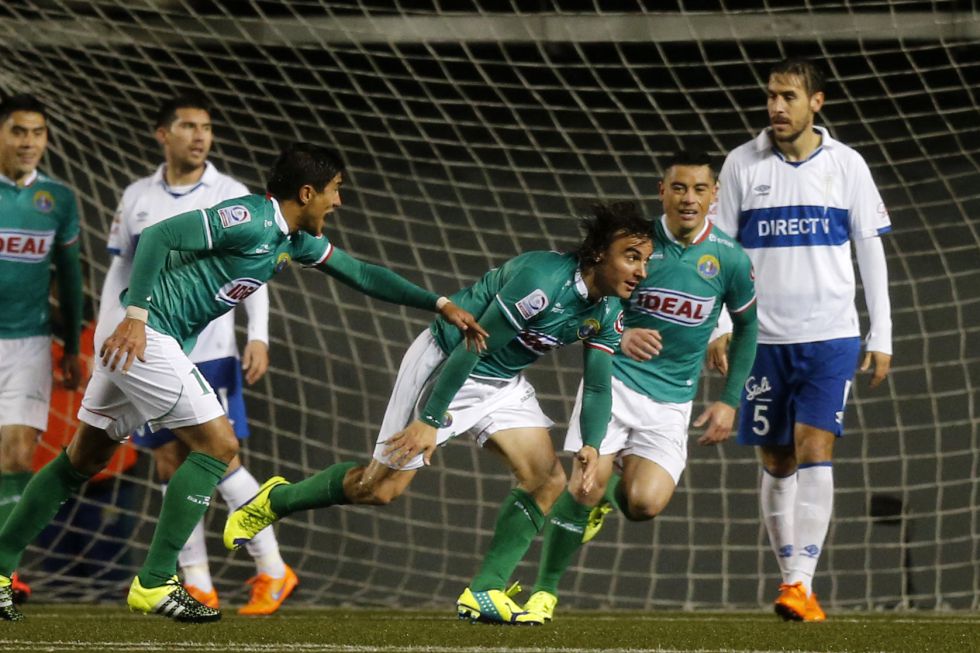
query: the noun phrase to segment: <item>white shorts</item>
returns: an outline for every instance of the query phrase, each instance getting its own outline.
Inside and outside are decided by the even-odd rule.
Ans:
[[[146,327],[146,339],[145,362],[136,360],[126,375],[118,368],[112,373],[97,359],[78,413],[78,418],[86,423],[106,431],[113,440],[121,441],[145,422],[149,422],[152,429],[168,428],[172,429],[201,424],[225,414],[213,389],[173,338]]]
[[[448,408],[451,422],[437,431],[437,444],[441,446],[455,436],[467,433],[473,436],[481,446],[494,434],[504,429],[541,427],[549,428],[554,424],[541,410],[533,387],[522,374],[510,379],[486,379],[469,377],[454,397]],[[417,337],[404,356],[390,397],[374,452],[374,459],[391,467],[383,451],[388,439],[405,428],[421,412],[446,357],[430,332],[426,330]],[[399,469],[418,469],[424,465],[421,453]]]
[[[676,486],[686,465],[687,453],[688,428],[693,402],[677,403],[658,402],[629,388],[617,378],[612,377],[612,415],[599,451],[600,455],[635,455],[651,461],[663,467],[672,477]],[[579,424],[582,400],[582,388],[580,384],[564,445],[566,451],[577,451],[583,446]]]
[[[47,428],[52,382],[52,368],[51,337],[46,335],[12,339],[0,339],[0,425],[26,425],[43,432]]]

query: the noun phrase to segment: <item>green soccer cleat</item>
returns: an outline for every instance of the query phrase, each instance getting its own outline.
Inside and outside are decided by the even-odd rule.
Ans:
[[[270,492],[276,487],[289,484],[282,476],[274,476],[263,483],[257,494],[240,507],[229,514],[224,530],[223,537],[224,544],[228,550],[236,550],[248,542],[266,527],[278,520],[278,516],[272,511],[269,496]]]
[[[13,597],[13,591],[10,577],[0,575],[0,620],[13,621],[19,621],[24,619],[24,616],[14,604]]]
[[[516,582],[505,591],[495,589],[484,591],[474,591],[467,587],[457,600],[457,614],[460,620],[467,620],[471,623],[483,622],[481,623],[516,625],[543,625],[543,619],[524,610],[512,597],[520,592],[520,585]]]
[[[613,511],[613,507],[611,503],[607,501],[603,501],[592,509],[589,515],[588,521],[584,529],[582,539],[583,544],[589,542],[596,536],[603,526],[606,515]]]
[[[175,575],[162,586],[151,588],[143,588],[138,576],[132,582],[127,599],[131,611],[147,614],[156,613],[179,622],[194,623],[210,622],[220,620],[221,612],[205,605],[188,594]]]
[[[542,622],[553,621],[554,612],[558,599],[556,595],[546,591],[540,590],[533,593],[525,604],[524,610],[541,618]]]

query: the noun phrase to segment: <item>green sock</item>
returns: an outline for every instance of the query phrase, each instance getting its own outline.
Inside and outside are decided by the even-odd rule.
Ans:
[[[629,509],[627,499],[625,495],[620,489],[620,485],[622,480],[622,475],[614,473],[608,480],[604,495],[604,499],[607,501],[622,514],[629,519]]]
[[[546,591],[557,596],[557,590],[560,579],[571,562],[573,556],[581,546],[584,529],[587,523],[591,508],[578,503],[566,489],[559,498],[550,514],[544,533],[544,541],[538,575],[533,591]]]
[[[62,504],[70,498],[88,480],[87,476],[77,471],[71,464],[66,453],[62,451],[58,456],[33,475],[23,491],[19,502],[15,504],[0,532],[0,574],[8,576],[17,568],[24,550],[31,543],[53,518]]]
[[[533,539],[542,529],[545,519],[543,513],[532,496],[522,489],[515,488],[508,494],[499,512],[489,550],[485,557],[479,572],[470,584],[470,588],[475,591],[484,591],[492,589],[504,589],[517,565],[526,553]]]
[[[141,584],[146,588],[162,586],[176,573],[178,556],[196,524],[205,514],[215,488],[227,470],[227,464],[206,454],[195,451],[190,453],[171,478],[164,499],[159,520],[152,539],[146,559],[138,574]]]
[[[271,509],[280,518],[298,511],[349,503],[343,489],[343,480],[349,470],[359,465],[354,462],[341,462],[333,465],[298,483],[276,487],[269,495]]]
[[[20,500],[26,487],[33,475],[33,472],[9,472],[0,474],[0,527],[4,524],[9,515]]]

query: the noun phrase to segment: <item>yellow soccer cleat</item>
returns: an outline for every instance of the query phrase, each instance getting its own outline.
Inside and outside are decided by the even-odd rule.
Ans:
[[[520,592],[520,586],[516,582],[506,591],[495,589],[483,591],[474,591],[467,587],[457,600],[457,615],[462,620],[468,620],[472,623],[478,622],[496,624],[519,625],[540,625],[544,622],[543,618],[532,614],[523,609],[512,597]]]
[[[131,611],[147,614],[156,613],[179,622],[198,623],[216,621],[221,618],[221,612],[205,605],[191,596],[180,583],[176,575],[161,586],[152,588],[144,588],[137,575],[132,582],[127,599]]]
[[[210,608],[216,609],[220,609],[220,602],[215,588],[212,587],[211,592],[206,592],[193,585],[185,584],[184,588],[190,596],[204,605]]]
[[[25,618],[14,604],[12,584],[10,577],[0,575],[0,620],[13,621],[19,621]]]
[[[826,620],[826,615],[820,606],[814,593],[808,596],[806,590],[800,581],[791,585],[785,584],[780,585],[780,594],[774,603],[774,611],[785,620],[812,622],[818,622]]]
[[[589,515],[588,521],[583,531],[582,544],[589,542],[596,536],[603,526],[606,515],[613,511],[613,505],[607,501],[603,501],[592,509]]]
[[[554,612],[558,599],[556,595],[546,591],[540,590],[533,593],[525,604],[524,610],[541,618],[542,622],[553,621]]]
[[[252,588],[249,603],[238,610],[238,614],[251,616],[272,614],[277,611],[283,602],[293,591],[298,584],[298,579],[292,568],[285,565],[285,576],[281,578],[274,578],[266,574],[259,574],[248,581]]]
[[[278,516],[271,510],[269,495],[273,488],[289,484],[282,476],[274,476],[263,483],[257,494],[240,507],[229,514],[224,530],[223,539],[225,547],[230,550],[236,550],[251,540],[262,530],[277,520]]]

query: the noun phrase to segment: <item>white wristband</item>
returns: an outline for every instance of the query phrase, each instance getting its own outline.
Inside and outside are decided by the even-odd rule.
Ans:
[[[442,296],[437,299],[436,306],[437,311],[441,311],[442,308],[451,301],[448,297]]]
[[[145,323],[148,319],[148,310],[146,309],[134,306],[127,306],[125,314],[126,318],[139,320]]]

